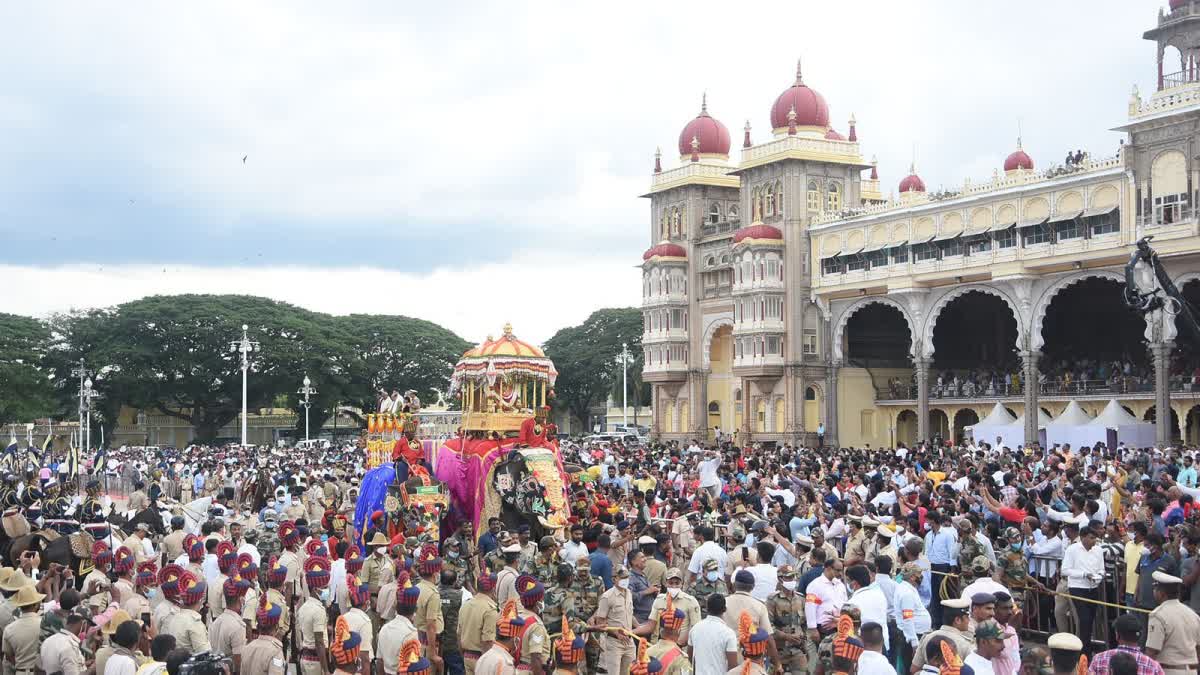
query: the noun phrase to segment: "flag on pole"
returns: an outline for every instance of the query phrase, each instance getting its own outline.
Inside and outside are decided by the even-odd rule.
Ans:
[[[0,464],[7,466],[10,466],[18,450],[18,442],[14,434],[10,429],[10,441],[4,451],[3,456],[0,460]]]
[[[76,478],[79,476],[81,468],[80,463],[80,450],[74,443],[69,449],[67,455],[68,473],[71,478]]]
[[[48,432],[46,437],[41,447],[40,453],[38,453],[32,448],[30,448],[30,460],[40,466],[43,458],[49,458],[53,447],[53,438],[52,433]]]

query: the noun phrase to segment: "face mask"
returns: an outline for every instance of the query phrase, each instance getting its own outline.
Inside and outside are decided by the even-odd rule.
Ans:
[[[447,551],[447,557],[454,559],[458,558],[460,554],[456,551]]]
[[[797,582],[793,580],[789,581],[783,581],[782,584],[785,589],[789,591],[794,591],[797,587]]]
[[[629,578],[625,578],[617,581],[617,586],[622,589],[628,589],[630,584]]]
[[[154,588],[150,588],[145,591],[145,594],[148,600],[157,597],[158,589]]]
[[[322,589],[320,593],[320,600],[325,603],[329,602],[331,597],[331,590],[327,587]]]
[[[706,579],[711,582],[716,582],[719,577],[718,571],[710,571],[705,574]]]
[[[276,502],[274,501],[269,501],[267,505],[268,505],[269,508],[275,508],[276,504]]]

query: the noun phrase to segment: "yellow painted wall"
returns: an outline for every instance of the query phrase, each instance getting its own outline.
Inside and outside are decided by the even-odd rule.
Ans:
[[[806,431],[815,433],[822,416],[822,401],[820,392],[813,388],[816,395],[814,400],[804,400],[804,427]]]
[[[706,402],[706,410],[713,401],[719,403],[719,414],[708,413],[708,431],[711,436],[714,426],[719,426],[726,435],[735,430],[733,393],[734,387],[734,379],[731,373],[733,354],[732,326],[723,326],[714,333],[710,348],[710,372],[707,383],[708,402]]]
[[[875,386],[867,369],[843,367],[838,372],[838,436],[839,444],[845,447],[853,446],[860,447],[868,443],[874,447],[887,446],[889,438],[887,416],[877,411],[875,403]]]

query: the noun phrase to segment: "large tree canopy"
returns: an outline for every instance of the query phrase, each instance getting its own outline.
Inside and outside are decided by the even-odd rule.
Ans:
[[[55,409],[53,392],[45,365],[45,353],[50,335],[48,328],[41,322],[35,319],[9,314],[0,313],[0,426],[15,422],[25,422],[51,414]]]
[[[255,409],[283,401],[299,411],[303,378],[307,375],[318,393],[310,400],[313,420],[326,420],[338,403],[373,409],[378,388],[417,389],[423,397],[447,387],[453,363],[469,344],[436,324],[404,317],[356,315],[338,318],[255,296],[182,295],[149,297],[112,308],[55,316],[49,323],[53,346],[47,359],[62,411],[72,411],[78,387],[70,372],[84,357],[100,394],[92,417],[111,430],[121,405],[154,410],[189,422],[200,440],[214,439],[220,428],[236,419],[241,409],[241,361],[232,344],[241,338],[243,324],[259,347],[252,355],[247,387],[248,408]],[[302,414],[296,425],[303,432]]]
[[[594,311],[581,325],[561,329],[545,343],[546,354],[553,360],[559,373],[555,389],[555,404],[586,425],[591,407],[604,401],[614,388],[620,389],[622,343],[626,343],[630,352],[638,360],[630,363],[630,374],[640,371],[641,342],[643,323],[641,311],[635,308],[610,308]],[[633,380],[631,376],[630,401],[635,401]]]

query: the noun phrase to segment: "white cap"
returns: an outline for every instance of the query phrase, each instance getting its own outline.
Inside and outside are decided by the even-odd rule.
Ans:
[[[1071,633],[1062,632],[1051,635],[1047,641],[1047,646],[1052,649],[1056,649],[1070,651],[1082,651],[1083,647],[1083,643],[1079,637]]]
[[[1157,583],[1169,585],[1176,584],[1182,584],[1183,580],[1179,577],[1174,576],[1161,571],[1155,571],[1152,575],[1152,580]]]
[[[657,540],[653,537],[644,535],[639,537],[637,543],[640,545],[653,545],[657,544]]]
[[[519,543],[515,543],[509,546],[501,548],[501,553],[521,553],[522,549]]]

